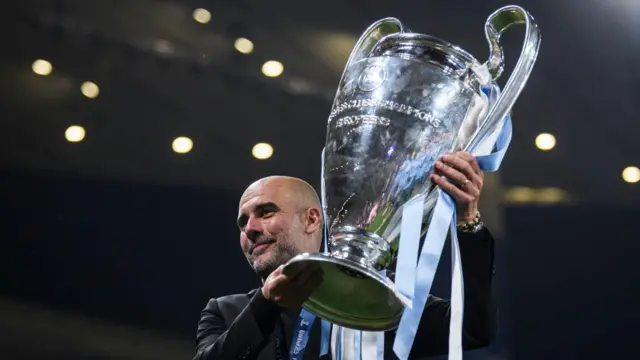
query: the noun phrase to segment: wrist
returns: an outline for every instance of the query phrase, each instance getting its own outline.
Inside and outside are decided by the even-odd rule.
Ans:
[[[475,219],[479,214],[479,212],[476,207],[476,209],[471,211],[467,211],[463,213],[458,212],[457,215],[456,219],[457,223],[458,226],[463,225],[467,223],[469,223],[475,220]]]
[[[482,229],[483,225],[480,212],[476,210],[476,213],[472,216],[466,216],[458,219],[457,223],[457,227],[458,231],[468,233],[474,233]]]

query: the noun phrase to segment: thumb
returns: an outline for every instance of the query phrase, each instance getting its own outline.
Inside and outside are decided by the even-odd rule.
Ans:
[[[273,271],[270,275],[269,277],[272,278],[274,278],[282,274],[284,266],[285,265],[281,265]]]

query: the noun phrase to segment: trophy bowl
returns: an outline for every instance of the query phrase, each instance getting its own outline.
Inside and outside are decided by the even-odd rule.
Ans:
[[[443,153],[458,150],[472,152],[494,134],[512,107],[527,81],[536,59],[540,40],[539,32],[530,14],[519,6],[506,6],[490,15],[484,28],[490,48],[490,59],[482,64],[463,49],[436,37],[410,32],[395,18],[382,19],[367,29],[356,45],[344,70],[328,120],[323,162],[323,207],[328,249],[325,253],[301,254],[288,263],[316,262],[324,270],[324,280],[303,305],[308,311],[335,324],[358,330],[381,331],[397,327],[404,308],[412,302],[397,290],[391,278],[398,251],[403,206],[416,197],[425,195],[422,233],[427,232],[431,214],[437,199],[435,187],[429,179],[435,162]],[[492,104],[485,90],[494,86],[503,69],[503,53],[498,40],[502,32],[513,24],[526,24],[525,40],[520,58],[502,94]]]

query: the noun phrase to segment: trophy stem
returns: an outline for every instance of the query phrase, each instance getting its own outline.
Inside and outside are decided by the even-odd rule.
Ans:
[[[352,261],[364,267],[378,271],[384,269],[390,264],[391,258],[390,246],[383,238],[378,235],[353,227],[340,227],[342,228],[332,229],[329,241],[329,248],[332,256],[342,259]],[[353,276],[359,276],[356,272]]]

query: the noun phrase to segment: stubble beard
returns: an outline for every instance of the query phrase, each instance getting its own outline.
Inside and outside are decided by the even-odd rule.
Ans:
[[[284,241],[277,241],[271,245],[271,249],[265,250],[270,253],[267,259],[251,260],[250,261],[255,272],[263,279],[265,279],[281,265],[286,263],[298,254],[298,252],[287,237]],[[260,254],[258,258],[264,256],[264,254]]]

